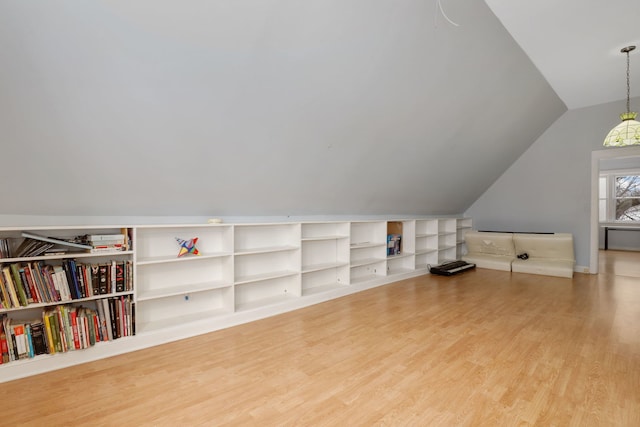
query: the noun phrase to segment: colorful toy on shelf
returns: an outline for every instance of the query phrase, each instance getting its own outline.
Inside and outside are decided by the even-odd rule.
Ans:
[[[178,258],[186,254],[200,255],[198,249],[195,247],[198,240],[198,237],[187,240],[181,239],[176,237],[176,239],[180,245],[180,250],[178,254]]]

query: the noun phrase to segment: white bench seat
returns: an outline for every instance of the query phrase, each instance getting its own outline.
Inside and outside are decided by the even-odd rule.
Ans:
[[[572,278],[575,264],[572,233],[543,234],[527,233],[499,233],[470,231],[465,234],[465,241],[468,253],[462,256],[462,260],[473,263],[478,267],[506,271]],[[520,259],[516,256],[527,253],[527,259]]]

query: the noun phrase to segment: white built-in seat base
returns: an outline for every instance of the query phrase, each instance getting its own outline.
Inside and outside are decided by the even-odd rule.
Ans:
[[[495,233],[470,231],[465,234],[465,241],[468,253],[461,258],[465,261],[476,264],[477,267],[498,270],[572,278],[575,262],[572,234],[568,233],[542,234],[528,233]],[[520,259],[516,257],[527,253],[528,259]]]
[[[511,271],[511,266],[512,262],[515,258],[510,256],[490,254],[483,254],[476,253],[472,254],[463,255],[462,260],[474,264],[479,268],[483,268],[506,271]]]
[[[531,258],[526,260],[516,259],[511,263],[511,270],[514,272],[534,274],[545,275],[560,277],[572,278],[574,270],[574,261],[570,260],[566,260],[543,258]]]

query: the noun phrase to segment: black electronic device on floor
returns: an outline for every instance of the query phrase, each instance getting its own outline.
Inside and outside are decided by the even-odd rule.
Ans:
[[[450,276],[456,274],[475,268],[476,266],[475,264],[466,262],[461,260],[456,260],[452,261],[447,261],[435,266],[430,266],[429,269],[430,273],[439,275]]]

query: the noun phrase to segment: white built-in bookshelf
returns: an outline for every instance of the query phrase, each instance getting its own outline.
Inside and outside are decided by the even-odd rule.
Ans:
[[[443,261],[456,259],[457,246],[456,242],[457,232],[457,219],[444,219],[438,221],[438,262],[443,262]]]
[[[59,267],[68,259],[87,265],[125,263],[131,266],[131,288],[106,294],[86,295],[71,301],[34,302],[25,306],[0,308],[0,315],[18,323],[43,318],[43,312],[60,307],[84,307],[94,311],[106,299],[130,302],[132,312],[122,311],[122,316],[129,314],[129,333],[110,340],[100,340],[87,348],[44,354],[0,364],[0,382],[31,375],[156,345],[240,324],[326,301],[373,287],[428,273],[428,266],[457,258],[464,253],[464,233],[473,227],[470,218],[421,218],[415,219],[216,224],[176,224],[120,226],[36,227],[0,227],[0,238],[12,242],[14,248],[21,244],[23,231],[63,239],[89,234],[126,234],[128,242],[127,250],[93,253],[79,251],[29,257],[0,259],[2,266],[33,266],[35,261]],[[197,238],[198,255],[189,254],[178,257],[180,246],[176,238],[186,240]],[[388,235],[392,229],[401,231],[401,251],[390,253]]]
[[[456,255],[457,260],[467,253],[464,237],[466,233],[472,229],[472,220],[469,218],[457,218],[456,221],[456,247],[457,245]]]

